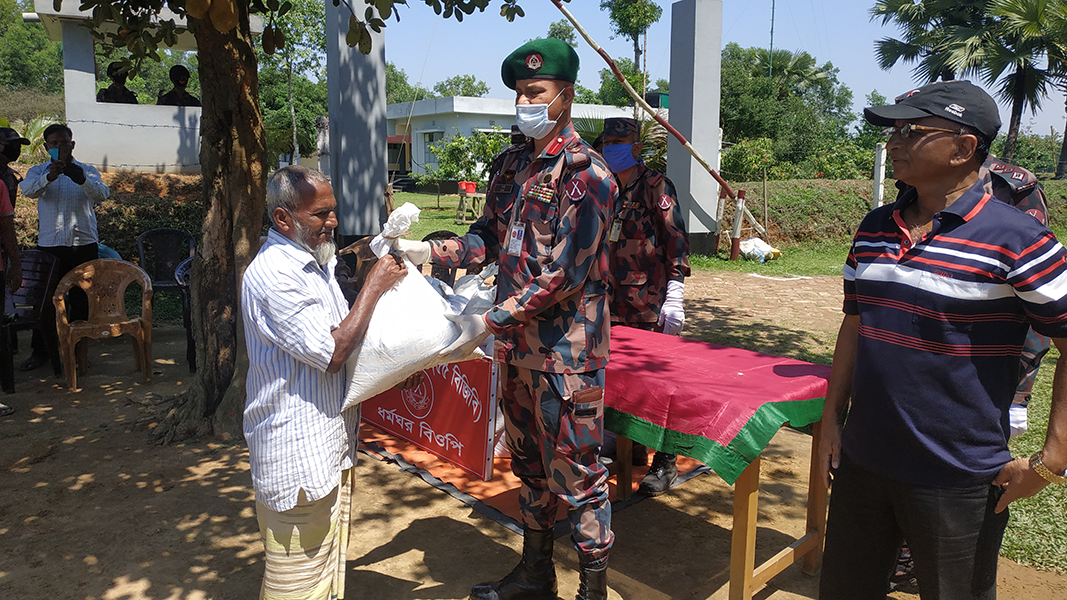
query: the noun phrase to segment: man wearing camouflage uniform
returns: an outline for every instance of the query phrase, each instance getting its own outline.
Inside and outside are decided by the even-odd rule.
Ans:
[[[684,321],[682,302],[684,278],[690,274],[688,237],[673,183],[662,174],[649,169],[641,161],[640,123],[634,118],[607,118],[604,122],[602,154],[619,183],[620,192],[615,204],[608,240],[610,248],[611,323],[676,335],[680,334]],[[669,489],[677,478],[676,455],[657,452],[640,488],[645,494],[658,495]]]
[[[522,46],[503,61],[502,81],[516,92],[516,116],[520,129],[531,141],[509,147],[490,174],[484,213],[465,236],[430,243],[398,240],[397,245],[416,265],[428,261],[453,267],[479,266],[495,260],[499,262],[497,305],[484,315],[450,317],[462,326],[462,336],[444,353],[464,353],[491,333],[496,335],[498,356],[505,364],[501,398],[513,470],[522,483],[519,503],[524,522],[523,556],[517,567],[501,580],[475,585],[470,598],[478,600],[557,599],[557,584],[552,558],[554,525],[559,501],[566,502],[580,565],[578,600],[605,600],[607,558],[612,542],[606,468],[597,461],[602,442],[604,368],[608,362],[609,330],[607,283],[609,258],[605,238],[617,186],[603,159],[578,137],[569,121],[579,58],[571,47],[557,39],[537,39]]]

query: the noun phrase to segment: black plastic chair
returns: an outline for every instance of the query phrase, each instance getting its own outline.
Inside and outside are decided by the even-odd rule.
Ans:
[[[51,306],[54,292],[61,277],[58,258],[51,254],[37,250],[21,250],[20,255],[23,280],[19,289],[6,297],[1,340],[9,349],[13,347],[17,332],[23,330],[38,330],[44,339],[49,357],[56,377],[61,377],[63,372],[54,320],[42,318],[46,308]],[[14,392],[14,386],[12,357],[10,351],[3,353],[4,364],[0,366],[0,383],[5,391]]]
[[[161,228],[144,232],[138,238],[137,243],[140,263],[140,267],[148,273],[153,285],[153,290],[157,295],[161,292],[182,292],[175,279],[175,272],[178,265],[195,254],[195,239],[191,234],[177,229]]]
[[[431,277],[440,280],[450,286],[454,286],[457,269],[435,264],[431,265]],[[457,237],[457,234],[448,230],[439,230],[426,235],[421,241],[442,240]]]
[[[196,352],[195,341],[192,334],[191,325],[191,298],[189,286],[193,257],[190,257],[179,263],[175,270],[174,277],[182,293],[182,308],[183,322],[187,335],[187,361],[190,372],[196,372]]]

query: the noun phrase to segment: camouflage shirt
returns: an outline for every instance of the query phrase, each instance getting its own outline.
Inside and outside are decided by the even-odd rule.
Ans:
[[[620,228],[617,242],[610,242],[611,320],[616,323],[657,323],[666,292],[668,280],[681,280],[690,275],[688,236],[673,184],[669,179],[639,163],[625,189],[621,191],[615,204],[614,217],[608,234],[616,227]]]
[[[468,234],[449,240],[430,242],[434,262],[452,267],[479,266],[496,260],[500,265],[497,280],[497,305],[488,312],[489,328],[497,337],[504,361],[514,366],[555,373],[579,373],[603,368],[608,362],[609,332],[607,289],[608,251],[605,237],[618,185],[601,157],[576,135],[570,124],[535,158],[532,143],[511,146],[493,163],[482,217],[470,227]]]

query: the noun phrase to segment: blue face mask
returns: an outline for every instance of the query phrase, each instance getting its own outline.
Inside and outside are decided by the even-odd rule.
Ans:
[[[620,173],[638,164],[641,162],[633,157],[633,144],[609,144],[602,147],[602,153],[609,167],[613,173]]]
[[[55,148],[49,148],[47,151],[48,154],[53,161],[59,161],[59,148],[57,147]]]

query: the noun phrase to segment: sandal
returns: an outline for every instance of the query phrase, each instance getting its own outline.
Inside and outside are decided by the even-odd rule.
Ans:
[[[0,404],[0,417],[5,417],[10,415],[14,413],[15,409],[12,407],[4,404]]]

